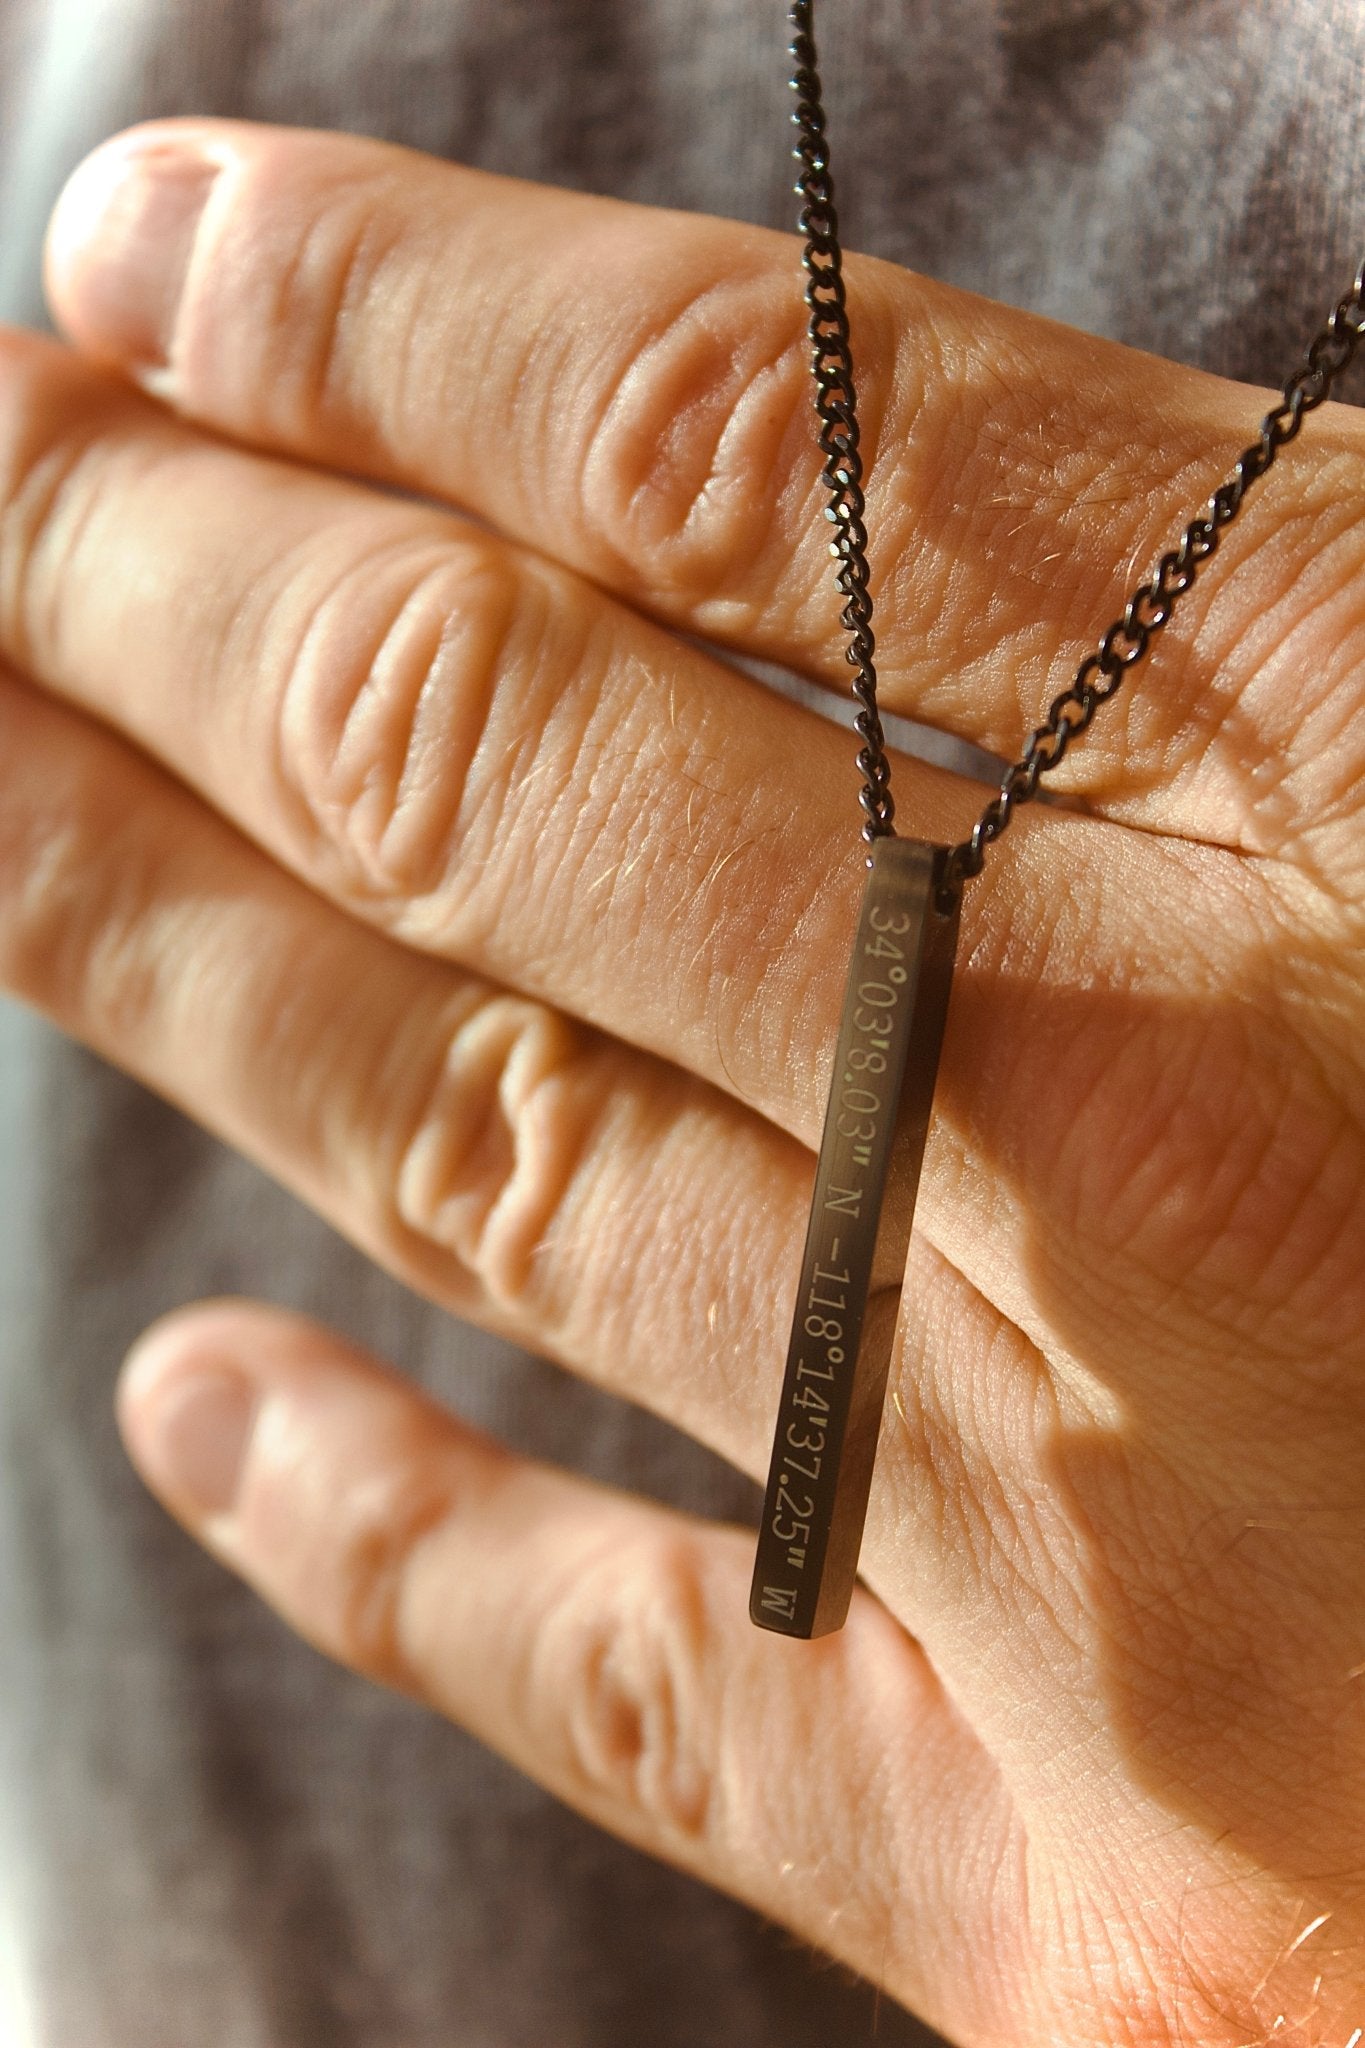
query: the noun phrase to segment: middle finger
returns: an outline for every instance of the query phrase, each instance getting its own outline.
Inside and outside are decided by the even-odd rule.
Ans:
[[[35,678],[125,730],[311,884],[398,937],[566,1009],[733,1092],[806,1139],[818,1124],[819,1074],[861,871],[852,736],[712,660],[555,565],[452,514],[206,440],[49,342],[15,335],[5,340],[0,436],[0,648]],[[916,835],[957,836],[976,807],[976,795],[940,772],[902,761],[895,779],[901,818]],[[1108,836],[1115,828],[1070,819],[1071,828]]]

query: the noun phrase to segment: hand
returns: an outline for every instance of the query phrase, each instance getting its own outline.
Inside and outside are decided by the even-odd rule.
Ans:
[[[151,126],[98,152],[66,191],[50,246],[52,304],[74,348],[10,333],[0,367],[0,959],[6,984],[266,1165],[413,1287],[667,1417],[757,1476],[766,1457],[860,864],[851,738],[703,652],[700,638],[843,685],[791,239],[478,176],[365,142],[200,122]],[[1254,497],[1158,648],[1065,764],[1091,811],[1026,813],[966,896],[960,971],[910,1267],[914,1336],[895,1362],[858,1590],[845,1632],[809,1646],[755,1632],[745,1612],[753,1540],[512,1457],[322,1330],[261,1306],[202,1304],[156,1326],[120,1383],[130,1451],[172,1512],[317,1645],[462,1722],[603,1825],[738,1894],[870,1976],[964,2044],[1341,2048],[1365,2022],[1365,1258],[1365,541],[1362,421],[1326,407]],[[885,702],[1007,755],[1254,430],[1263,398],[862,260],[850,264]],[[982,791],[897,758],[899,820],[920,837],[961,837]]]

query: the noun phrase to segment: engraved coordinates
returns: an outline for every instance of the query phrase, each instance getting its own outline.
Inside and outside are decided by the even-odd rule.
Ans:
[[[832,1417],[841,1424],[854,1365],[869,1275],[850,1270],[845,1243],[848,1221],[862,1222],[871,1189],[878,1198],[884,1175],[872,1169],[889,1141],[906,1023],[905,1011],[914,991],[913,919],[907,913],[873,905],[860,949],[852,1038],[833,1082],[826,1143],[831,1147],[828,1189],[812,1223],[815,1243],[808,1246],[798,1324],[800,1336],[778,1431],[779,1459],[768,1527],[793,1575],[805,1573],[819,1495],[830,1482],[829,1460],[838,1453]],[[761,1607],[776,1618],[791,1617],[798,1586],[773,1585],[762,1588]],[[859,1233],[870,1253],[872,1235]]]

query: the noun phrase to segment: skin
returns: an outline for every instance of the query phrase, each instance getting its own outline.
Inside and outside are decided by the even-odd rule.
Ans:
[[[194,121],[133,130],[78,170],[54,217],[48,289],[65,341],[0,337],[0,970],[4,984],[265,1165],[413,1288],[659,1413],[760,1477],[766,1458],[850,925],[862,879],[848,735],[727,666],[731,650],[843,687],[790,239],[503,181],[356,140]],[[314,1644],[470,1728],[602,1825],[750,1901],[973,2048],[1345,2047],[1365,2022],[1365,1403],[1365,972],[1365,427],[1352,409],[1324,406],[1256,492],[1172,626],[1057,776],[1078,807],[1024,813],[965,900],[961,960],[907,1281],[918,1309],[893,1369],[858,1589],[845,1631],[812,1645],[761,1635],[746,1619],[752,1533],[708,1525],[513,1456],[323,1329],[259,1304],[202,1303],[158,1323],[124,1367],[118,1409],[130,1455],[172,1512]],[[1266,397],[861,260],[850,260],[885,703],[1007,756],[1250,436]],[[961,837],[982,791],[897,757],[899,823],[920,837]]]

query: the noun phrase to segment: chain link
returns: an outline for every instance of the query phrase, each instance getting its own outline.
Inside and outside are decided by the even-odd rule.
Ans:
[[[803,257],[820,447],[825,458],[822,476],[830,496],[825,515],[837,529],[829,547],[837,565],[836,584],[845,599],[841,620],[850,637],[844,656],[855,671],[851,689],[860,707],[853,722],[862,742],[856,763],[865,780],[859,797],[864,813],[863,836],[869,843],[892,832],[894,812],[884,734],[877,703],[877,683],[856,402],[837,215],[826,140],[826,122],[812,30],[812,0],[794,0],[789,10],[794,71],[789,84],[798,98],[791,117],[800,138],[792,153],[802,167],[795,189],[803,202],[798,222],[805,239]]]
[[[1081,663],[1070,686],[1053,699],[1043,723],[1033,731],[1021,756],[1005,770],[999,792],[984,809],[968,840],[953,848],[945,868],[944,891],[949,899],[984,866],[985,848],[1004,833],[1016,808],[1036,796],[1040,778],[1060,762],[1072,740],[1087,728],[1099,707],[1117,692],[1129,670],[1141,659],[1218,546],[1223,531],[1236,517],[1251,485],[1270,469],[1280,449],[1298,435],[1304,415],[1326,400],[1334,380],[1355,355],[1365,318],[1365,266],[1365,262],[1307,350],[1302,365],[1286,380],[1281,401],[1262,420],[1257,439],[1242,452],[1227,479],[1213,492],[1203,511],[1188,522],[1177,546],[1164,553],[1152,575],[1132,592],[1123,611]]]
[[[944,871],[942,909],[950,908],[965,881],[981,873],[987,848],[1006,830],[1016,809],[1036,796],[1042,776],[1055,768],[1169,620],[1240,510],[1250,486],[1268,471],[1282,447],[1297,437],[1304,415],[1326,400],[1335,380],[1355,356],[1365,322],[1365,267],[1363,261],[1348,291],[1338,300],[1252,442],[1149,577],[1132,592],[1123,611],[1082,661],[1070,686],[1055,698],[1021,754],[1004,772],[998,794],[987,804],[968,839],[951,849]],[[894,814],[877,692],[855,398],[839,239],[812,25],[813,0],[794,0],[789,10],[799,144],[801,215],[816,396],[830,517],[838,530],[830,549],[838,564],[836,583],[847,600],[841,618],[851,637],[845,656],[855,670],[853,691],[861,706],[854,725],[864,743],[856,761],[867,780],[859,796],[865,813],[863,837],[870,841],[891,831]]]

